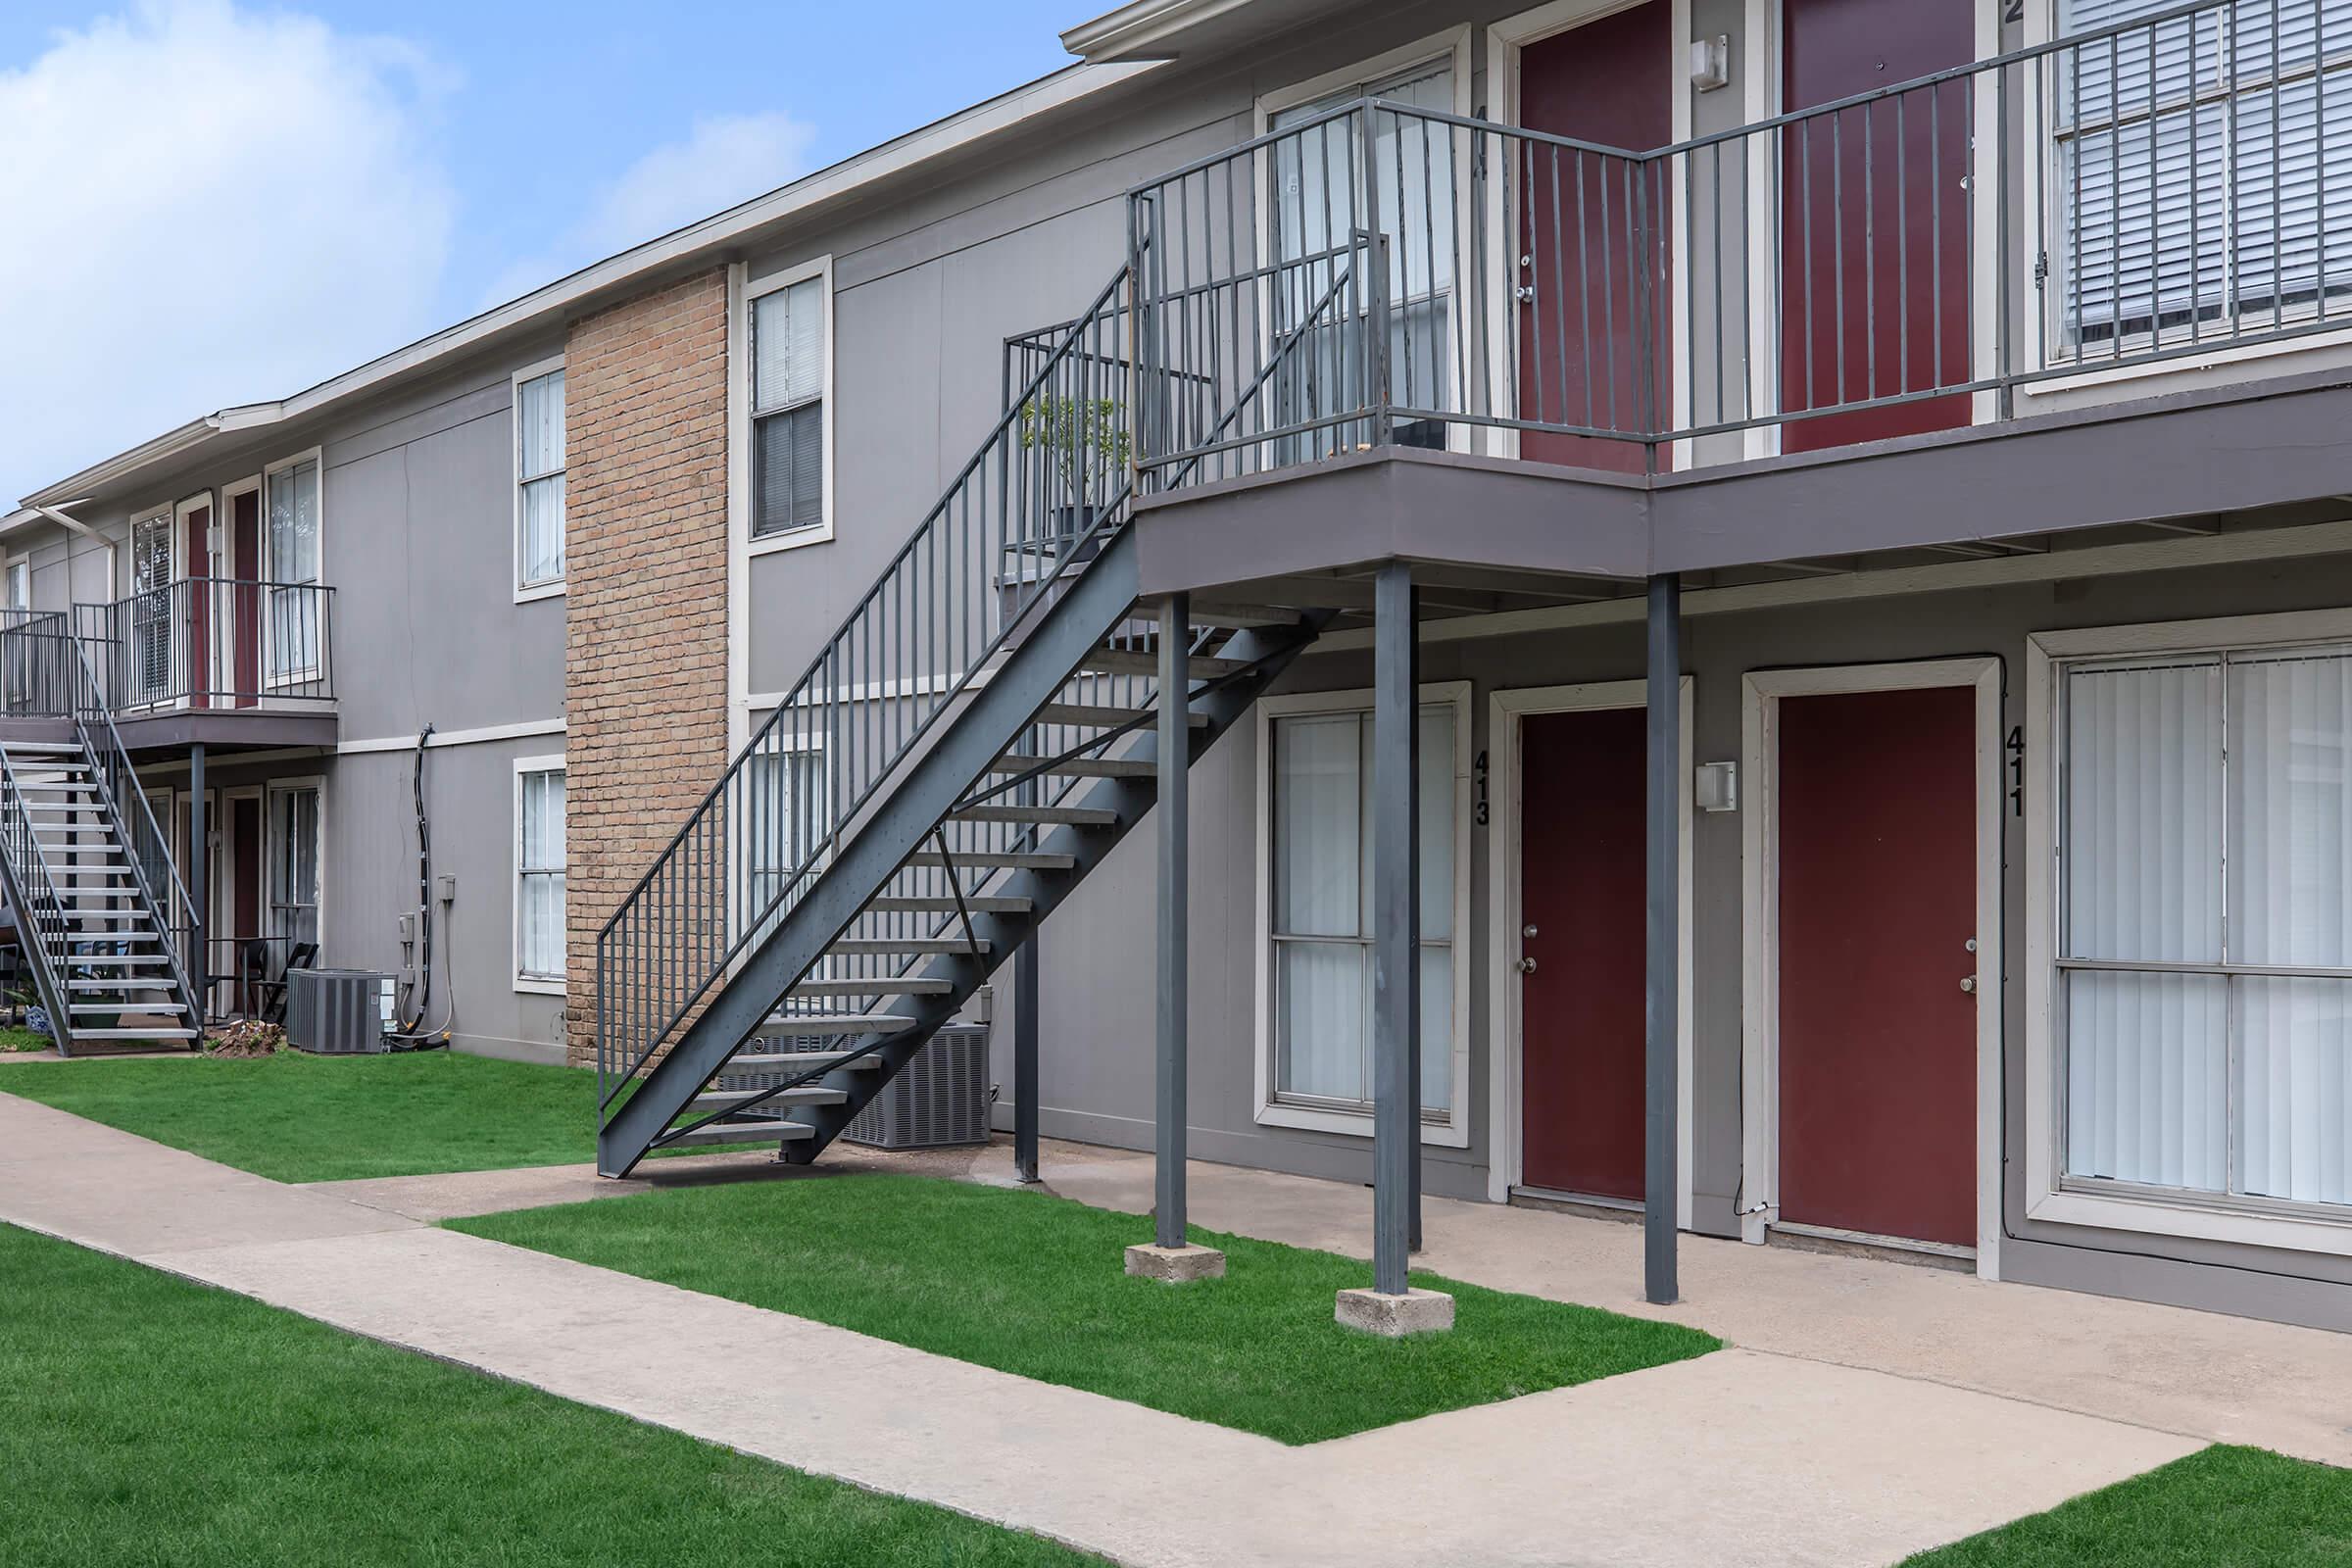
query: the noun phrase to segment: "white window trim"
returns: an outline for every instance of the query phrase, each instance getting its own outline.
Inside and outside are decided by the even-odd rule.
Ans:
[[[831,542],[835,538],[836,438],[837,423],[835,345],[838,321],[833,257],[829,254],[754,279],[744,272],[728,321],[731,478],[740,473],[740,483],[730,482],[730,534],[744,559]],[[821,353],[821,521],[817,524],[757,539],[751,535],[752,491],[752,395],[750,325],[753,306],[759,299],[809,279],[819,279],[824,308]]]
[[[1984,1280],[1999,1279],[2002,1231],[2002,856],[2004,792],[2000,661],[1987,656],[1908,662],[1750,671],[1743,677],[1740,823],[1742,838],[1741,1048],[1742,1116],[1741,1239],[1763,1244],[1769,1226],[1780,1225],[1778,767],[1780,700],[1786,697],[1964,686],[1974,690],[1976,1000],[1976,1273]],[[1922,1250],[1949,1250],[1921,1243]]]
[[[566,988],[566,978],[526,973],[521,967],[522,899],[523,780],[527,774],[566,771],[564,754],[516,758],[513,764],[510,848],[511,857],[509,890],[511,909],[510,965],[514,990],[520,994],[564,996]],[[568,825],[566,821],[566,873],[568,869]]]
[[[1636,680],[1496,690],[1490,695],[1488,723],[1489,788],[1493,803],[1488,835],[1489,906],[1487,958],[1490,1031],[1490,1200],[1504,1203],[1524,1177],[1522,984],[1517,966],[1521,926],[1522,830],[1526,802],[1522,787],[1522,719],[1529,715],[1646,707],[1646,681]],[[1678,954],[1678,1228],[1692,1228],[1694,968],[1691,936],[1695,856],[1690,851],[1693,808],[1694,678],[1687,673],[1680,680],[1679,790]]]
[[[290,579],[279,576],[278,565],[271,549],[268,493],[269,480],[276,474],[307,462],[317,464],[318,573],[310,581],[322,589],[326,583],[327,514],[325,505],[325,467],[322,446],[314,446],[268,464],[263,471],[261,512],[258,519],[262,582],[290,586]],[[318,652],[320,663],[300,669],[274,670],[269,633],[268,590],[264,590],[264,635],[261,653],[262,684],[265,693],[273,688],[302,685],[321,679],[324,663],[331,656],[325,644],[330,631],[323,600],[319,600]]]
[[[267,926],[274,904],[279,855],[274,832],[274,798],[281,794],[307,790],[317,793],[317,885],[314,907],[320,956],[327,953],[326,920],[328,886],[329,804],[325,776],[315,774],[268,780],[264,799],[262,918]]]
[[[512,576],[514,603],[521,604],[564,595],[567,577],[563,574],[539,583],[524,584],[522,559],[523,491],[524,479],[521,469],[520,392],[524,383],[567,368],[565,357],[560,354],[514,370],[510,380],[510,450],[514,517],[511,533],[513,556]],[[565,410],[567,423],[570,390],[566,375]],[[565,467],[557,471],[568,473],[568,441]],[[565,567],[567,573],[569,552],[565,551]]]
[[[1375,695],[1369,688],[1265,697],[1256,706],[1256,826],[1253,861],[1255,922],[1253,958],[1255,974],[1253,1113],[1256,1124],[1370,1138],[1374,1131],[1372,1113],[1280,1103],[1274,1098],[1273,940],[1271,911],[1273,806],[1271,734],[1277,718],[1302,714],[1363,711],[1371,709]],[[1451,1105],[1446,1122],[1424,1122],[1419,1132],[1423,1145],[1467,1149],[1469,1142],[1471,833],[1472,685],[1465,681],[1421,684],[1417,704],[1450,706],[1454,711],[1453,977]]]
[[[2108,1195],[2065,1189],[2061,1181],[2058,1089],[2061,1067],[2055,1030],[2058,881],[2056,820],[2059,764],[2057,681],[2061,663],[2072,660],[2352,640],[2352,610],[2326,610],[2036,633],[2028,639],[2026,667],[2027,740],[2031,771],[2026,790],[2026,1212],[2028,1220],[2352,1256],[2352,1215],[2338,1219],[2250,1208],[2233,1200],[2156,1191]]]

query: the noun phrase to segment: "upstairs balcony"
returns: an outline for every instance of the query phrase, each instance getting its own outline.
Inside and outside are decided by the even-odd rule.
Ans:
[[[331,588],[320,584],[204,577],[175,580],[109,603],[83,603],[67,612],[11,612],[0,623],[0,696],[9,719],[35,722],[70,716],[82,694],[96,693],[129,751],[144,752],[205,744],[226,749],[332,744],[336,735]]]
[[[1511,502],[1590,524],[1560,567],[1624,575],[2306,502],[2351,489],[2339,448],[2352,401],[2352,0],[2197,0],[2147,16],[1650,151],[1600,145],[1375,96],[1296,112],[1264,135],[1134,189],[1129,212],[1137,323],[1129,387],[1146,508],[1199,508],[1266,483],[1400,459],[1485,471],[1446,512],[1526,496],[1529,465],[1581,483],[1574,496]],[[1982,437],[2033,435],[1993,463]],[[1372,487],[1360,478],[1334,511],[1361,510]],[[1250,530],[1236,524],[1203,547],[1221,550]]]

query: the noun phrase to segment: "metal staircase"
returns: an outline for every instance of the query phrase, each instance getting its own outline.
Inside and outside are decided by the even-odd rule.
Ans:
[[[1195,445],[1235,447],[1277,422],[1261,406],[1298,393],[1276,369],[1311,356],[1349,267],[1347,252],[1320,252],[1313,309],[1266,337],[1259,365],[1237,376],[1172,375],[1165,326],[1139,329],[1134,268],[1124,268],[1077,321],[1028,338],[997,427],[599,933],[596,966],[601,1172],[619,1177],[655,1150],[770,1142],[790,1161],[811,1160],[1151,808],[1155,795],[1157,637],[1139,604],[1129,503],[1139,471],[1171,488],[1198,467],[1145,462],[1132,411],[1142,401],[1156,432],[1182,424]],[[1327,613],[1261,606],[1199,607],[1186,636],[1191,760],[1215,744],[1320,630]]]
[[[17,918],[18,942],[63,1054],[89,1041],[120,1040],[200,1042],[202,1019],[181,965],[171,912],[185,906],[185,893],[108,717],[100,735],[78,713],[71,738],[0,741],[0,878]],[[163,898],[153,884],[158,877],[169,880]]]

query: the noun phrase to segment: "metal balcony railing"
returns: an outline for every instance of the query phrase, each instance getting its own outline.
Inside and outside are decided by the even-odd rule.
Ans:
[[[1148,477],[1193,465],[1205,479],[1291,466],[1372,443],[1417,445],[1638,471],[1898,435],[2009,416],[2024,384],[2352,326],[2352,0],[2194,0],[2131,21],[1656,150],[1615,148],[1368,97],[1341,104],[1133,189],[1141,465]],[[1274,376],[1250,427],[1208,433],[1209,420],[1302,328],[1313,341]]]
[[[332,706],[332,588],[319,584],[190,577],[108,603],[75,606],[75,623],[109,704],[120,714],[181,709],[322,710]]]

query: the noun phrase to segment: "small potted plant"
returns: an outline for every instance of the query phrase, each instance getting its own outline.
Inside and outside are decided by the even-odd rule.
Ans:
[[[1048,508],[1049,528],[1045,536],[1022,547],[1058,556],[1068,540],[1089,533],[1100,518],[1103,503],[1123,485],[1132,451],[1130,432],[1123,425],[1121,406],[1113,399],[1086,399],[1046,392],[1032,399],[1020,409],[1020,449],[1048,453],[1057,483],[1058,503]],[[1091,558],[1101,541],[1090,541],[1070,564]]]

